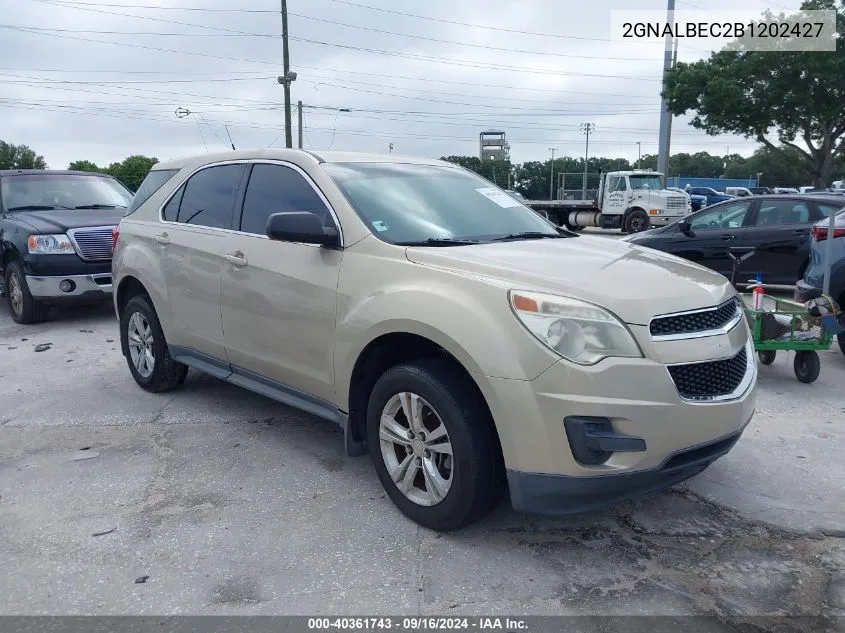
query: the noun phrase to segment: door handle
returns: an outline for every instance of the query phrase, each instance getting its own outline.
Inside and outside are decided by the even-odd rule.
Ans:
[[[804,230],[795,230],[793,233],[793,235],[798,236],[803,236],[808,234],[808,231]]]
[[[236,253],[228,254],[224,256],[227,261],[233,265],[238,267],[247,265],[248,261],[242,252],[236,251]]]
[[[720,237],[723,241],[727,241],[735,239],[736,236],[732,234],[724,234]]]
[[[154,237],[155,241],[162,245],[166,245],[170,243],[170,239],[169,234],[165,232],[157,235]]]

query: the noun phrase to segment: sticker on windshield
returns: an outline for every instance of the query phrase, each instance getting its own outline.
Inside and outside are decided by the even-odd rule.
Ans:
[[[388,229],[389,228],[385,222],[380,220],[377,220],[372,222],[373,227],[378,231],[381,232],[387,231]]]
[[[492,188],[480,188],[475,190],[498,205],[503,208],[507,208],[521,206],[520,202],[503,191]]]

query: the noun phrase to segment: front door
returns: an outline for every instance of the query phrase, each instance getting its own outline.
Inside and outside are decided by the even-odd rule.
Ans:
[[[733,271],[733,262],[728,255],[730,248],[741,246],[743,230],[752,203],[746,201],[721,204],[715,207],[704,210],[689,217],[689,230],[687,234],[678,230],[670,245],[670,252],[705,266],[730,278]]]
[[[791,285],[796,283],[809,254],[808,243],[812,223],[820,218],[817,209],[808,201],[796,199],[770,201],[762,200],[748,227],[744,231],[742,246],[746,248],[754,248],[754,255],[740,265],[741,276],[736,281],[745,283],[760,274],[764,283]]]
[[[180,188],[163,209],[163,219],[154,238],[159,248],[168,295],[168,314],[169,330],[165,333],[170,344],[185,347],[225,362],[222,323],[220,312],[221,282],[227,233],[231,228],[235,201],[245,169],[245,164],[229,164],[209,167],[196,173]]]
[[[289,211],[311,211],[321,216],[328,227],[335,222],[324,199],[304,173],[293,166],[279,163],[258,163],[252,167],[235,232],[228,235],[226,253],[229,258],[222,277],[222,313],[225,347],[234,371],[242,369],[272,381],[325,400],[333,399],[333,362],[338,280],[342,252],[314,245],[270,240],[265,234],[267,219],[273,213]]]

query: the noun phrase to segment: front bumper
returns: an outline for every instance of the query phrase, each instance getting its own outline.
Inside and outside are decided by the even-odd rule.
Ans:
[[[42,276],[28,275],[26,279],[30,292],[34,298],[43,303],[53,304],[94,302],[108,299],[112,293],[112,278],[110,273],[97,273],[99,274],[52,276]]]
[[[578,512],[616,502],[673,485],[696,474],[730,450],[754,415],[757,367],[746,324],[743,320],[724,335],[663,342],[645,342],[647,327],[631,326],[647,357],[638,359],[608,358],[592,367],[583,367],[561,360],[535,379],[522,381],[476,376],[496,424],[508,474],[512,504],[519,511],[556,514]],[[666,365],[710,361],[731,357],[744,345],[748,361],[742,382],[733,394],[718,400],[700,401],[682,399]],[[567,420],[574,418],[604,420],[614,438],[625,437],[644,442],[642,449],[611,451],[606,458],[593,463],[576,457],[577,447],[567,432]]]

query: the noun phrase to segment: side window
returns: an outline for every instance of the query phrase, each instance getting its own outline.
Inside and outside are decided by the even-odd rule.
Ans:
[[[809,209],[807,204],[790,200],[783,200],[762,204],[757,214],[756,223],[757,226],[770,226],[787,225],[805,223],[809,222],[811,218]]]
[[[245,166],[241,164],[235,164],[206,168],[193,175],[186,183],[177,217],[178,222],[207,227],[229,229],[231,227],[234,204]]]
[[[124,217],[133,213],[154,194],[180,170],[171,168],[170,170],[154,170],[149,172],[134,195],[132,200],[129,206],[124,213]]]
[[[240,225],[241,232],[264,235],[268,217],[275,213],[290,211],[309,211],[319,216],[325,225],[330,225],[332,221],[328,209],[311,184],[299,173],[294,169],[280,165],[256,164],[253,168],[246,191]]]
[[[750,205],[749,203],[738,203],[736,204],[729,204],[710,209],[695,216],[690,223],[690,228],[694,231],[698,231],[716,229],[732,229],[742,227]]]
[[[162,214],[164,221],[176,222],[178,216],[180,204],[185,190],[185,185],[182,185],[163,208]]]
[[[825,218],[829,218],[831,214],[836,214],[845,207],[845,204],[838,206],[833,205],[818,204],[817,208],[820,214]]]

